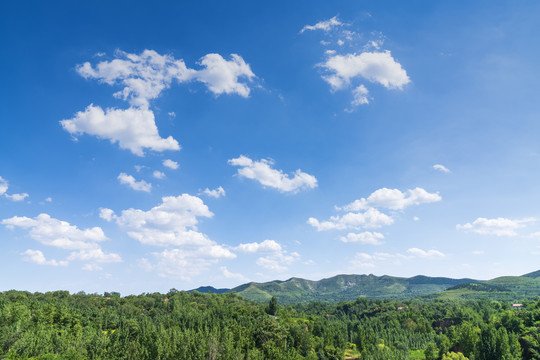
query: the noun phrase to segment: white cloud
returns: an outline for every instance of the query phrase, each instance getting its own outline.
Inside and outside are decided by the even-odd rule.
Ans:
[[[265,256],[261,256],[256,260],[256,264],[267,269],[274,271],[282,272],[286,270],[287,266],[300,259],[300,255],[296,252],[289,253],[277,242],[273,240],[265,240],[259,243],[255,242],[251,243],[243,243],[237,246],[235,250],[245,253],[254,254],[266,254]]]
[[[162,171],[155,170],[153,173],[153,177],[158,179],[162,179],[166,177],[165,173],[161,172]]]
[[[334,55],[330,56],[325,63],[320,65],[329,71],[332,75],[326,75],[322,78],[327,81],[331,86],[333,90],[342,89],[350,84],[351,79],[359,77],[374,83],[378,83],[388,89],[397,89],[402,90],[403,86],[410,82],[408,75],[399,62],[393,58],[390,51],[386,50],[381,52],[365,52],[358,54]]]
[[[108,221],[114,221],[132,238],[137,240],[143,244],[166,247],[164,251],[153,254],[156,259],[156,264],[151,264],[147,261],[147,267],[156,270],[161,276],[186,279],[205,271],[212,265],[223,259],[231,259],[237,256],[228,249],[211,240],[204,234],[198,231],[197,226],[200,217],[211,218],[213,214],[199,197],[183,194],[179,196],[168,196],[162,198],[162,203],[146,211],[132,208],[122,211],[120,215],[116,215],[111,209],[100,209],[100,217]]]
[[[354,257],[350,262],[354,267],[368,268],[372,268],[375,267],[375,263],[372,255],[371,255],[364,253],[356,253]]]
[[[218,188],[211,190],[207,188],[201,192],[208,196],[216,198],[219,198],[226,195],[226,193],[224,189],[220,186]]]
[[[413,219],[413,221],[418,221],[421,219],[417,216],[414,216]]]
[[[397,189],[393,189],[381,188],[372,193],[368,198],[362,198],[351,203],[341,208],[336,206],[336,210],[349,211],[341,216],[333,216],[327,221],[321,221],[312,217],[308,219],[307,223],[321,231],[336,229],[337,230],[369,228],[380,228],[380,227],[393,224],[394,219],[390,216],[381,212],[376,208],[384,208],[392,210],[402,210],[410,206],[433,202],[440,201],[442,197],[437,193],[429,193],[421,188],[415,188],[404,193]],[[344,241],[347,240],[351,241],[353,234],[349,234],[351,238],[346,237],[340,238]]]
[[[335,16],[330,19],[316,23],[315,25],[307,25],[302,28],[300,32],[301,33],[305,32],[307,30],[313,31],[316,30],[322,30],[326,32],[327,32],[336,27],[341,26],[344,24],[336,17],[338,16]]]
[[[99,213],[100,218],[101,218],[109,222],[115,217],[114,212],[113,210],[105,208],[100,208],[100,215]]]
[[[300,259],[300,255],[296,252],[288,253],[284,251],[269,255],[265,257],[261,257],[257,259],[256,264],[269,270],[278,272],[282,272],[287,270],[287,265],[289,265]]]
[[[189,81],[195,77],[196,71],[192,69],[188,69],[183,60],[177,60],[168,55],[161,55],[152,50],[145,50],[139,55],[131,54],[121,51],[115,53],[116,59],[109,61],[101,61],[94,68],[88,61],[81,65],[77,66],[77,70],[80,75],[87,79],[96,79],[109,85],[120,84],[124,86],[122,90],[114,94],[117,97],[129,101],[131,105],[141,107],[149,107],[149,101],[158,97],[162,91],[170,87],[171,82],[174,80],[181,82]]]
[[[343,236],[339,239],[343,242],[349,242],[365,244],[378,245],[382,244],[381,240],[384,239],[384,235],[380,233],[376,232],[363,232],[361,233],[349,233],[345,236]]]
[[[45,201],[50,203],[51,202],[53,201],[51,197],[47,197],[45,200]]]
[[[44,255],[41,251],[29,249],[24,252],[20,255],[23,255],[23,259],[24,261],[34,263],[40,265],[63,266],[67,266],[69,262],[65,261],[57,261],[53,259],[51,260],[47,260]]]
[[[239,273],[234,273],[228,270],[227,267],[223,266],[219,268],[220,269],[224,277],[228,279],[235,279],[239,281],[245,282],[249,281],[249,279],[243,275]]]
[[[392,210],[402,210],[409,206],[427,203],[437,202],[442,200],[441,196],[437,193],[430,193],[423,189],[418,187],[414,189],[410,189],[405,193],[397,189],[382,188],[375,191],[367,198],[362,198],[351,203],[343,207],[343,210],[350,211],[357,211],[370,208],[371,207],[384,208]]]
[[[450,173],[451,172],[448,168],[443,165],[439,164],[435,164],[434,166],[433,164],[433,169],[446,173]]]
[[[177,141],[170,136],[166,138],[160,138],[155,121],[154,114],[151,110],[140,108],[117,109],[109,108],[104,111],[101,107],[91,104],[86,108],[84,112],[77,112],[74,118],[60,121],[63,128],[74,136],[85,134],[97,136],[99,138],[108,140],[113,144],[118,142],[120,148],[129,150],[134,154],[140,156],[144,156],[144,149],[147,148],[151,150],[161,152],[167,150],[180,150],[180,146]]]
[[[205,217],[209,218],[214,215],[203,202],[200,198],[186,194],[178,196],[171,196],[163,197],[161,204],[147,211],[132,209],[123,210],[121,215],[117,216],[109,209],[102,209],[100,216],[105,219],[115,220],[119,226],[127,231],[129,236],[139,241],[144,244],[160,246],[211,246],[215,244],[204,234],[197,232],[198,217]]]
[[[358,87],[353,90],[353,100],[351,103],[352,106],[357,106],[365,104],[369,104],[370,100],[368,96],[369,92],[367,88],[363,85],[359,85]]]
[[[8,184],[7,180],[3,179],[0,175],[0,196],[6,193],[8,189]]]
[[[52,218],[47,214],[39,214],[36,218],[20,217],[16,216],[8,219],[4,219],[1,223],[9,228],[13,228],[18,227],[24,229],[29,229],[29,234],[31,238],[43,244],[69,250],[78,250],[98,248],[97,242],[108,240],[100,227],[89,228],[82,230],[67,222]]]
[[[143,180],[139,181],[135,181],[137,180],[132,176],[125,173],[120,173],[117,178],[120,183],[123,184],[127,185],[133,189],[134,190],[139,191],[150,192],[152,187],[152,185]]]
[[[22,201],[28,197],[29,197],[29,194],[25,193],[13,194],[7,194],[7,191],[9,187],[8,181],[3,178],[0,175],[0,196],[4,195],[4,196],[12,201],[17,202],[18,202]]]
[[[411,248],[407,250],[407,253],[413,256],[423,258],[428,258],[445,257],[445,256],[442,252],[435,250],[424,250],[417,248]]]
[[[199,63],[203,68],[199,70],[187,68],[183,60],[179,60],[170,55],[162,55],[152,50],[144,50],[140,55],[117,51],[113,60],[100,62],[93,66],[89,61],[77,67],[77,72],[86,79],[95,79],[105,84],[122,86],[124,87],[113,95],[130,103],[130,108],[126,109],[109,108],[104,111],[101,107],[91,104],[83,112],[79,112],[71,119],[59,121],[63,128],[74,136],[86,134],[109,140],[139,156],[143,156],[145,148],[155,151],[180,150],[178,142],[170,136],[164,139],[159,136],[153,112],[149,109],[151,100],[158,98],[163,91],[171,86],[172,81],[182,83],[196,80],[203,83],[216,95],[235,93],[243,97],[249,97],[250,87],[240,79],[252,80],[255,76],[250,67],[240,55],[232,54],[230,60],[225,60],[220,54],[208,54],[202,57]],[[171,111],[168,116],[176,116]]]
[[[260,243],[255,242],[251,243],[245,243],[241,244],[234,249],[246,253],[277,252],[281,252],[282,248],[280,244],[273,240],[265,240]]]
[[[312,217],[308,219],[307,223],[317,229],[317,231],[322,231],[335,229],[340,230],[349,229],[372,228],[378,228],[387,225],[391,225],[394,221],[391,217],[381,212],[374,208],[370,208],[363,212],[350,212],[342,216],[332,216],[329,221],[325,221],[321,222],[315,218]]]
[[[245,83],[239,82],[239,78],[246,78],[251,81],[255,76],[248,64],[247,65],[241,56],[234,54],[230,55],[232,59],[228,61],[218,54],[208,54],[200,59],[200,65],[204,66],[204,69],[198,71],[196,75],[197,80],[201,81],[207,85],[210,91],[217,95],[225,93],[230,94],[235,93],[243,97],[249,97],[250,89]]]
[[[26,217],[14,217],[2,220],[2,224],[12,229],[16,227],[29,230],[29,236],[33,239],[45,245],[51,246],[67,250],[77,250],[70,253],[67,260],[92,260],[100,262],[116,262],[121,261],[121,257],[117,254],[112,253],[108,254],[103,252],[98,242],[108,240],[100,227],[89,228],[82,230],[77,227],[66,222],[51,217],[47,214],[41,214],[33,219]],[[31,256],[32,259],[41,259],[41,252],[29,252],[25,255]],[[51,261],[43,264],[53,264]],[[64,265],[61,261],[57,265]]]
[[[246,78],[250,80],[255,77],[249,66],[242,57],[236,54],[231,54],[231,60],[225,60],[220,54],[207,54],[200,59],[199,63],[203,68],[199,70],[187,68],[183,60],[175,58],[169,55],[162,55],[152,50],[144,50],[140,55],[117,51],[113,61],[101,61],[94,67],[88,62],[78,66],[77,70],[82,77],[89,79],[95,79],[110,85],[118,84],[125,87],[120,91],[116,92],[113,96],[128,101],[133,107],[148,108],[150,100],[155,99],[175,81],[182,83],[196,80],[205,83],[209,90],[217,95],[235,93],[244,97],[249,96],[250,88],[239,78]]]
[[[174,119],[176,117],[176,113],[174,112],[168,112],[168,115],[172,118]]]
[[[174,170],[178,169],[179,165],[178,163],[172,160],[168,159],[165,160],[164,159],[162,163],[163,165],[164,166]]]
[[[160,253],[153,253],[157,259],[157,263],[152,268],[156,270],[160,276],[172,278],[179,278],[185,280],[189,280],[194,276],[206,271],[213,265],[217,263],[220,259],[230,259],[235,257],[235,255],[218,245],[207,247],[203,247],[196,249],[190,249],[186,250],[180,249],[175,249],[165,250]]]
[[[30,196],[26,193],[16,194],[8,195],[6,192],[5,196],[9,199],[15,202],[19,202],[22,201],[28,197]]]
[[[312,175],[303,172],[299,169],[295,171],[292,178],[285,174],[280,170],[273,169],[270,165],[273,165],[273,161],[267,159],[263,159],[259,161],[254,161],[243,155],[239,157],[228,161],[229,164],[233,166],[239,166],[238,173],[239,176],[255,180],[262,184],[264,186],[275,188],[282,192],[290,192],[294,193],[306,189],[311,189],[317,187],[317,179]]]
[[[476,250],[471,253],[474,255],[482,255],[486,252],[483,250]]]
[[[115,220],[120,227],[127,231],[128,235],[144,244],[160,246],[183,246],[187,248],[195,249],[201,253],[213,254],[213,257],[231,258],[236,257],[233,253],[211,240],[204,234],[197,231],[198,217],[204,217],[211,218],[213,214],[200,198],[185,194],[176,197],[172,196],[163,197],[161,204],[147,211],[133,209],[123,210],[120,216],[115,215],[110,209],[101,209],[100,216],[106,220]]]
[[[68,260],[73,261],[71,260],[92,261],[103,263],[110,263],[121,262],[122,260],[118,254],[112,253],[107,254],[103,252],[101,248],[94,248],[92,249],[83,249],[77,252],[73,252],[68,256]]]
[[[463,225],[458,224],[456,226],[458,230],[470,231],[479,234],[483,235],[506,236],[512,237],[517,235],[516,230],[525,226],[524,223],[535,221],[535,219],[529,218],[514,220],[500,217],[492,219],[482,218],[478,218],[471,223],[467,223]]]

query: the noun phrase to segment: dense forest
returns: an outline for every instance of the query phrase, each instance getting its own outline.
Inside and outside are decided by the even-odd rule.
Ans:
[[[39,293],[10,291],[0,294],[0,358],[11,359],[294,359],[468,359],[483,360],[540,359],[540,300],[529,300],[518,308],[509,303],[486,300],[465,301],[423,300],[359,300],[336,304],[320,303],[280,306],[275,298],[265,303],[250,302],[235,294],[208,294],[173,291],[166,294],[156,293],[122,297],[118,293],[92,294],[79,293],[71,295],[66,291]]]

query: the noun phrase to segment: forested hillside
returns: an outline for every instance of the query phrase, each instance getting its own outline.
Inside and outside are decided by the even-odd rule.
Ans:
[[[172,291],[166,294],[156,293],[122,297],[117,293],[71,295],[66,291],[39,293],[8,291],[0,295],[0,357],[10,359],[22,358],[45,359],[289,359],[366,359],[377,360],[432,359],[464,359],[487,360],[540,359],[540,300],[524,302],[522,307],[516,309],[510,303],[484,300],[474,301],[369,300],[364,299],[336,304],[316,303],[281,306],[275,298],[266,303],[249,302],[235,294],[207,294]]]
[[[455,279],[440,277],[417,276],[410,278],[387,276],[369,275],[339,275],[317,281],[308,280],[294,277],[285,281],[273,281],[262,283],[249,282],[227,291],[234,292],[250,300],[263,302],[275,297],[283,304],[307,303],[313,301],[333,302],[346,301],[353,301],[360,297],[372,299],[402,299],[440,292],[456,285],[466,283],[475,283],[479,280],[467,279]],[[225,293],[228,289],[215,289],[211,287],[201,287],[195,290],[202,292]]]
[[[377,299],[404,299],[422,296],[429,299],[460,299],[464,300],[483,299],[514,301],[525,299],[531,299],[540,296],[540,270],[521,276],[506,276],[484,281],[469,279],[456,279],[441,277],[416,276],[409,278],[388,276],[362,275],[339,275],[317,281],[308,280],[294,277],[285,281],[278,280],[262,283],[250,282],[231,289],[217,289],[210,287],[201,287],[196,290],[200,292],[223,293],[234,292],[250,300],[262,302],[268,301],[275,296],[281,304],[288,304],[307,303],[313,301],[332,302],[336,303],[340,301],[353,301],[358,298]]]

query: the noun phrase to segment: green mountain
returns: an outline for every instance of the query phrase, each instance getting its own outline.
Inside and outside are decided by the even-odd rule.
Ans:
[[[447,299],[486,299],[502,301],[519,301],[536,298],[540,296],[540,271],[530,273],[520,276],[508,276],[500,277],[485,281],[480,282],[473,284],[463,284],[452,287],[440,293],[425,296],[428,298]]]
[[[388,276],[362,275],[338,275],[333,277],[317,281],[313,281],[294,277],[285,281],[274,281],[262,283],[251,282],[237,287],[230,290],[250,300],[261,302],[266,301],[275,296],[281,304],[305,303],[312,301],[332,302],[345,301],[352,301],[358,298],[381,299],[397,299],[410,298],[422,295],[435,293],[463,283],[474,283],[478,281],[470,279],[454,279],[438,277],[417,276],[410,278],[405,278]]]
[[[250,300],[260,302],[266,302],[275,296],[280,304],[287,305],[314,301],[327,302],[353,301],[358,298],[379,299],[401,299],[419,297],[426,299],[487,299],[505,301],[518,301],[540,296],[540,270],[520,276],[507,276],[484,281],[469,279],[456,279],[441,277],[418,276],[407,278],[389,276],[361,275],[340,275],[316,281],[293,277],[285,281],[276,280],[262,283],[250,282],[231,289],[216,289],[209,286],[199,288],[191,291],[218,293],[234,292]]]
[[[533,272],[523,275],[522,276],[522,277],[535,278],[540,278],[540,270]]]

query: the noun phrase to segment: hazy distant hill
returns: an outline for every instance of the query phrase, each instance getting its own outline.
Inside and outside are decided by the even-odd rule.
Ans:
[[[190,292],[197,291],[201,293],[214,293],[219,294],[226,293],[231,291],[231,289],[223,288],[218,289],[211,286],[201,286],[201,287],[188,291]]]

